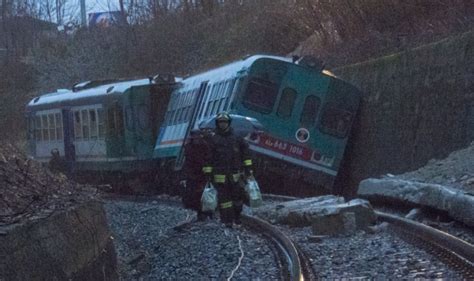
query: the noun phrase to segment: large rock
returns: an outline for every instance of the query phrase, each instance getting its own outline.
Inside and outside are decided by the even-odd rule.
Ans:
[[[106,223],[105,213],[100,202],[92,201],[65,211],[57,213],[47,218],[33,220],[20,224],[0,228],[0,280],[118,280],[116,269],[116,257],[114,248],[111,238],[111,234]]]
[[[341,234],[350,234],[354,232],[357,228],[355,216],[354,212],[343,212],[338,214],[318,216],[312,218],[312,226],[311,224],[313,234],[318,235],[329,235],[331,236]]]
[[[474,226],[474,197],[461,191],[437,184],[430,184],[397,179],[371,179],[362,180],[359,186],[358,196],[369,199],[382,199],[395,200],[404,203],[430,207],[436,209],[447,212],[452,217],[470,226]]]
[[[314,197],[266,205],[254,210],[254,214],[270,222],[275,223],[287,224],[293,226],[313,226],[315,228],[314,224],[325,223],[331,220],[347,226],[335,226],[333,230],[326,231],[332,233],[340,231],[345,232],[351,228],[350,223],[344,216],[338,216],[347,213],[352,213],[355,218],[355,226],[359,229],[364,229],[375,221],[376,217],[369,202],[361,199],[355,199],[346,203],[344,198],[331,195]]]

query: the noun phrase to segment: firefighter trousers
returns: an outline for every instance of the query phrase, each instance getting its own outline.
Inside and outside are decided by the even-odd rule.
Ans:
[[[226,224],[240,221],[240,217],[245,199],[246,194],[244,188],[240,186],[239,181],[227,180],[226,178],[225,182],[214,182],[214,185],[217,190],[218,194],[218,205],[221,218],[221,221]]]

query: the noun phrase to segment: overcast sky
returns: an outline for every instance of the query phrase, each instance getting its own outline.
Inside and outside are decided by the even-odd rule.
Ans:
[[[119,10],[119,0],[86,0],[86,7],[87,13],[99,12],[108,11],[112,11]],[[79,0],[74,0],[77,1],[79,4]]]
[[[86,19],[89,13],[103,12],[110,11],[119,11],[119,0],[85,0],[86,6]],[[80,0],[66,0],[65,23],[71,21],[80,22],[81,18],[80,4]],[[129,1],[123,1],[126,3]]]

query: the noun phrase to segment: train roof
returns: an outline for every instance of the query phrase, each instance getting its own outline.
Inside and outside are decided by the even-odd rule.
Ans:
[[[81,99],[95,97],[103,96],[109,93],[122,93],[132,87],[136,86],[140,86],[150,84],[150,79],[140,79],[136,80],[133,80],[106,84],[95,87],[74,92],[72,90],[64,89],[60,89],[55,92],[42,95],[34,98],[28,103],[28,107],[33,106],[37,106],[50,104]],[[114,87],[111,90],[110,87]]]
[[[199,87],[201,82],[206,81],[212,82],[225,80],[230,78],[235,77],[237,72],[248,69],[254,62],[260,59],[264,58],[276,60],[289,63],[292,63],[292,59],[283,57],[266,55],[255,55],[246,57],[241,60],[233,62],[211,70],[194,75],[188,77],[182,80],[184,87],[183,89],[186,90],[193,89]]]

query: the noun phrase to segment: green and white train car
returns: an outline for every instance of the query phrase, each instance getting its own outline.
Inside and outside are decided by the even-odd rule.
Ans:
[[[183,144],[191,129],[221,111],[255,118],[265,127],[265,132],[252,134],[246,137],[254,154],[259,178],[265,187],[282,187],[287,194],[312,194],[321,187],[327,192],[332,190],[335,178],[339,171],[352,124],[359,107],[360,93],[356,88],[323,70],[316,60],[307,57],[297,61],[283,57],[256,55],[183,79],[176,80],[171,76],[158,76],[154,79],[88,82],[76,85],[72,90],[63,90],[37,97],[30,101],[26,108],[28,123],[28,142],[31,156],[41,161],[49,161],[52,149],[57,149],[73,173],[95,177],[99,174],[118,175],[145,175],[147,181],[156,180],[169,187],[172,181],[171,168],[179,169],[183,159]]]
[[[94,81],[77,84],[70,90],[62,90],[34,98],[27,104],[26,113],[28,121],[28,134],[29,154],[36,159],[44,162],[50,159],[52,150],[57,149],[70,170],[74,170],[74,174],[81,173],[89,175],[97,175],[90,172],[145,172],[156,169],[157,164],[152,157],[158,130],[169,99],[170,93],[175,84],[173,81],[155,83],[153,79],[141,79],[129,81]]]
[[[154,151],[154,157],[160,158],[163,163],[176,162],[176,167],[180,166],[183,143],[191,129],[197,128],[199,123],[221,111],[256,118],[266,129],[265,133],[248,136],[250,149],[254,151],[259,173],[269,180],[266,185],[278,185],[286,189],[287,193],[312,194],[319,187],[331,191],[342,160],[352,124],[359,107],[360,93],[355,87],[323,70],[316,60],[307,57],[299,61],[280,57],[259,55],[249,57],[215,69],[183,79],[178,87],[173,91]],[[282,181],[288,184],[282,185]]]

